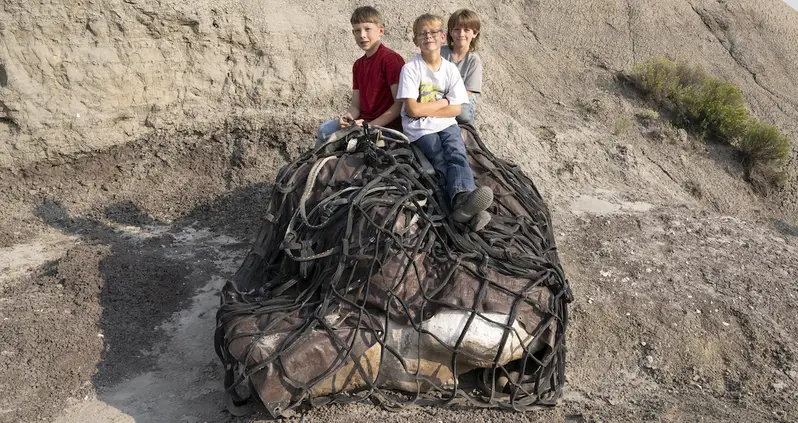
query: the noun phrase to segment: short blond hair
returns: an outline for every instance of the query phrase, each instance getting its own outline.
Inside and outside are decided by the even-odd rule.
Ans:
[[[351,17],[350,20],[351,25],[367,23],[371,23],[375,24],[379,26],[384,26],[382,15],[380,13],[377,9],[371,6],[363,6],[356,8]]]
[[[439,16],[434,14],[426,13],[416,18],[413,24],[413,31],[414,35],[418,35],[419,27],[425,23],[430,22],[436,22],[440,24],[441,28],[443,27],[443,19]]]
[[[478,48],[479,41],[481,34],[480,30],[481,24],[478,14],[472,10],[466,9],[461,9],[454,12],[449,18],[447,26],[447,44],[451,50],[453,47],[453,40],[451,36],[452,31],[457,28],[463,28],[470,29],[478,33],[470,43],[469,50],[475,52]]]

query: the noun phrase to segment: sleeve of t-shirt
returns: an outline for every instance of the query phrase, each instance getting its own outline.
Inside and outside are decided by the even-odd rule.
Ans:
[[[452,65],[448,68],[448,78],[447,95],[446,97],[451,105],[463,104],[469,101],[467,93],[461,76],[456,66]]]
[[[396,99],[409,98],[417,99],[419,95],[419,81],[416,73],[408,63],[401,68],[398,84],[397,95]]]
[[[385,61],[384,68],[385,79],[389,85],[399,84],[400,77],[401,71],[405,63],[403,58],[397,54],[393,54]]]
[[[467,70],[463,77],[466,90],[476,93],[481,93],[483,67],[481,59],[478,55],[472,54],[471,60]]]
[[[359,90],[359,82],[357,76],[358,75],[357,70],[357,63],[356,61],[354,65],[353,63],[352,71],[353,83],[352,82],[353,90]]]

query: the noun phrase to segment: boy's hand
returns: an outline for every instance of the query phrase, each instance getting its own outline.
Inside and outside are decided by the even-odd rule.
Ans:
[[[339,129],[343,128],[348,127],[355,122],[351,114],[352,113],[347,113],[347,114],[339,118],[338,125],[339,125]]]
[[[348,127],[352,125],[358,126],[362,126],[364,121],[363,119],[353,119],[351,114],[349,112],[347,115],[343,116],[339,119],[339,129],[342,128]]]

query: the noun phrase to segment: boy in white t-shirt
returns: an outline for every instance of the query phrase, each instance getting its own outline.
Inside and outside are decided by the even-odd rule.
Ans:
[[[493,192],[489,187],[476,187],[463,140],[455,118],[461,111],[461,105],[469,101],[462,79],[455,65],[441,57],[440,50],[446,38],[442,18],[431,14],[425,14],[416,18],[413,27],[415,45],[419,47],[421,53],[402,66],[396,99],[403,102],[401,114],[404,130],[411,142],[415,142],[446,182],[446,192],[452,204],[452,218],[456,221],[469,224],[475,232],[484,228],[490,220],[490,216],[485,210],[492,204]]]

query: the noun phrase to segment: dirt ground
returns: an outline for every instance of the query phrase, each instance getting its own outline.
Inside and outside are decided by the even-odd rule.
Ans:
[[[262,421],[257,417],[237,420],[223,410],[221,368],[211,345],[219,289],[238,267],[259,224],[276,167],[298,151],[309,131],[265,139],[259,132],[179,136],[160,147],[153,138],[115,150],[3,179],[4,202],[12,205],[13,224],[2,224],[5,243],[0,253],[0,422],[199,422]],[[797,321],[793,318],[798,304],[798,226],[766,212],[728,214],[713,208],[711,201],[691,206],[613,187],[555,194],[543,187],[543,196],[551,198],[560,256],[575,295],[567,337],[568,352],[566,394],[558,406],[524,414],[490,409],[415,408],[392,414],[371,404],[324,407],[303,414],[296,421],[443,421],[551,421],[558,422],[717,421],[798,421]],[[673,166],[680,155],[707,155],[686,147],[667,156],[673,145],[652,144],[647,157],[659,157],[661,167]],[[566,172],[555,172],[564,187],[581,174],[579,163]],[[634,171],[635,151],[613,156]],[[699,194],[694,186],[690,193],[712,199],[713,193]]]
[[[369,403],[316,408],[290,421],[404,422],[798,422],[798,148],[798,48],[798,15],[780,0],[681,0],[643,1],[508,0],[488,3],[443,0],[376,3],[387,18],[385,43],[408,59],[414,52],[411,23],[422,12],[449,13],[470,3],[485,20],[480,54],[485,64],[485,91],[478,100],[477,127],[494,154],[518,164],[535,182],[551,209],[560,258],[574,294],[568,329],[565,395],[556,407],[523,413],[492,409],[414,408],[391,413]],[[110,0],[98,2],[5,0],[0,15],[0,422],[261,422],[265,417],[234,418],[223,409],[221,366],[212,347],[219,290],[243,260],[260,223],[277,170],[309,145],[319,123],[347,108],[352,62],[362,53],[352,44],[349,22],[353,1],[295,2],[287,0],[221,2],[210,0]],[[660,55],[689,61],[740,86],[753,115],[776,125],[793,139],[787,186],[769,192],[748,182],[739,156],[728,146],[704,142],[660,119],[639,120],[651,107],[621,77],[637,63]]]

